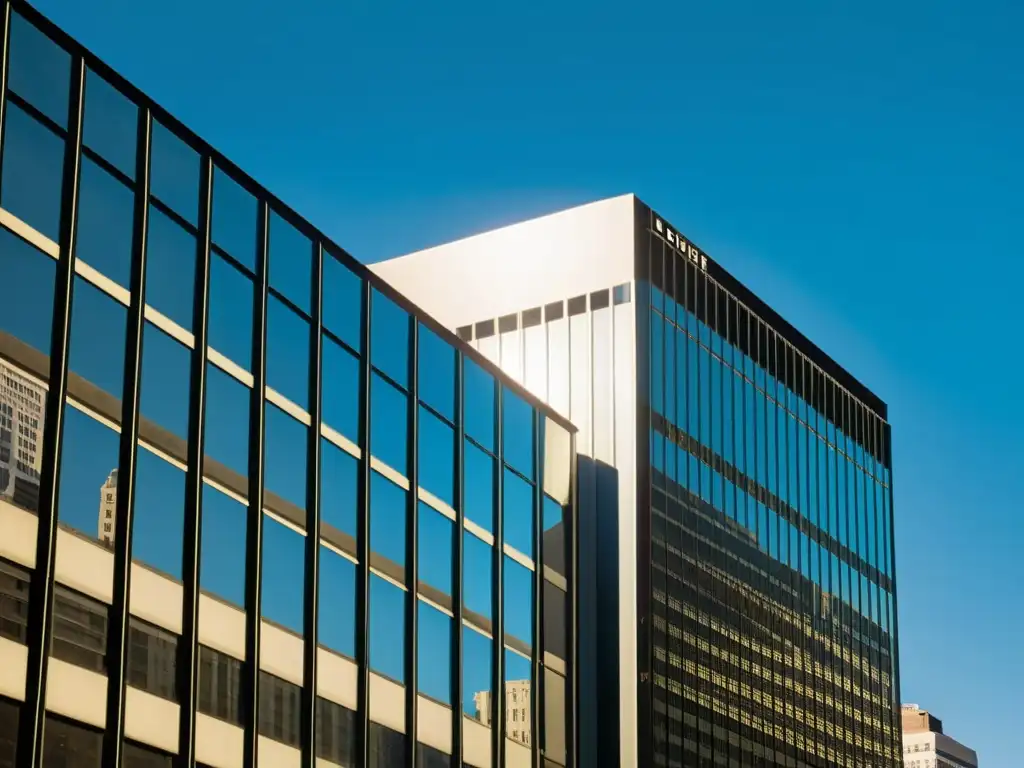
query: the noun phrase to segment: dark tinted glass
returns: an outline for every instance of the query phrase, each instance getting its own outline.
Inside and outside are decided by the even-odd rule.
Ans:
[[[73,724],[48,713],[44,727],[43,764],[48,768],[101,768],[102,733]]]
[[[172,764],[172,757],[167,754],[145,746],[131,743],[126,741],[123,746],[122,761],[123,768],[170,768]]]
[[[5,700],[0,700],[0,765],[4,768],[14,768],[17,749],[17,739],[19,724],[19,707],[15,703]]]
[[[384,373],[401,387],[408,387],[409,341],[409,315],[389,298],[374,289],[372,294],[371,307],[371,359],[373,366]]]
[[[354,659],[355,653],[356,627],[355,616],[356,581],[356,564],[327,547],[321,546],[319,579],[320,599],[318,615],[318,637],[320,645]]]
[[[106,651],[108,620],[108,607],[103,603],[56,584],[54,593],[53,616],[53,633],[51,651],[53,657],[96,672],[106,673]]]
[[[200,163],[198,153],[158,121],[152,123],[150,183],[150,194],[157,198],[191,225],[196,226],[198,214]]]
[[[355,713],[341,705],[323,698],[316,697],[316,756],[336,764],[347,767],[356,765],[355,752]]]
[[[300,731],[301,711],[301,689],[296,685],[261,670],[260,675],[258,717],[258,731],[263,736],[291,746],[299,746],[301,737]]]
[[[257,203],[255,198],[220,168],[215,168],[213,184],[212,228],[211,236],[212,242],[249,270],[255,273],[257,238]]]
[[[567,597],[565,592],[547,580],[543,580],[543,623],[542,627],[543,641],[543,650],[563,660],[567,660]]]
[[[83,144],[133,180],[135,174],[138,119],[138,108],[131,100],[90,69],[86,73],[85,102],[83,121]]]
[[[304,558],[305,536],[265,514],[263,536],[261,615],[278,625],[299,635],[303,635],[304,576]]]
[[[465,432],[477,442],[489,450],[494,450],[495,438],[496,389],[494,377],[472,360],[464,358],[464,381],[463,385]]]
[[[404,735],[375,722],[370,722],[369,729],[369,758],[368,762],[369,768],[399,768],[407,764],[407,743]]]
[[[63,174],[64,141],[13,103],[8,102],[5,108],[2,174],[0,178],[0,205],[39,232],[55,242],[59,239],[60,197]]]
[[[417,768],[448,768],[451,764],[452,756],[420,742],[417,746]]]
[[[237,725],[241,724],[242,709],[240,699],[242,661],[205,646],[199,646],[199,668],[197,702],[197,711]]]
[[[168,700],[177,701],[176,680],[176,660],[178,649],[178,636],[134,617],[130,617],[127,680],[128,685]]]
[[[26,644],[27,634],[29,587],[31,578],[30,572],[0,560],[0,637],[5,637],[19,643]]]
[[[203,508],[200,583],[202,589],[239,607],[244,607],[245,577],[245,545],[247,526],[247,507],[211,486],[203,484]]]
[[[69,54],[15,11],[11,15],[8,87],[60,126],[66,127],[68,118],[71,58]]]
[[[251,278],[220,255],[213,253],[210,258],[210,271],[208,341],[209,345],[244,369],[251,370],[253,336],[253,306],[254,290]]]
[[[449,421],[455,423],[455,376],[456,354],[454,348],[425,325],[420,323],[418,345],[418,388],[420,400],[429,405]]]
[[[270,215],[269,248],[269,286],[281,294],[303,312],[310,315],[311,302],[313,253],[311,241],[277,213],[272,211]]]
[[[76,244],[76,256],[126,289],[130,286],[130,275],[134,213],[134,194],[131,189],[87,157],[83,157],[80,174],[79,201]]]
[[[360,351],[362,346],[361,340],[363,289],[362,279],[356,275],[332,255],[325,253],[323,260],[323,305],[322,314],[324,327],[355,350]]]
[[[137,560],[178,579],[182,578],[182,549],[185,508],[185,472],[164,460],[140,445],[137,451],[136,495],[133,523],[132,556]]]

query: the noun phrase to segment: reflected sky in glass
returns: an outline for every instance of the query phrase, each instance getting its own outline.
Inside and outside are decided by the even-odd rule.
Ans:
[[[400,566],[405,565],[406,545],[405,539],[406,527],[406,492],[376,472],[372,472],[370,488],[370,539],[372,551]]]
[[[323,259],[323,304],[322,315],[324,327],[356,351],[360,351],[362,346],[362,317],[363,285],[361,279],[341,263],[339,259],[325,251]]]
[[[454,348],[421,322],[419,326],[418,353],[418,391],[420,400],[427,404],[450,422],[455,423],[455,376],[456,354]]]
[[[247,525],[247,507],[209,485],[204,483],[202,501],[203,505],[200,583],[202,589],[240,608],[244,607],[245,579],[245,548]]]
[[[453,429],[421,405],[419,411],[418,455],[419,463],[418,481],[421,486],[449,505],[454,507],[455,473],[455,434]]]
[[[356,574],[356,564],[321,544],[320,551],[318,631],[318,640],[321,645],[351,658],[355,658],[356,625],[355,620]]]
[[[101,515],[101,490],[118,466],[119,434],[111,429],[73,407],[65,405],[64,445],[61,458],[58,518],[61,523],[76,529],[90,538],[98,538]]]
[[[437,701],[450,706],[451,702],[451,636],[453,621],[451,617],[422,601],[418,601],[418,683],[419,692]]]
[[[409,315],[387,296],[374,289],[371,300],[371,359],[373,366],[385,374],[401,387],[408,387],[409,365]]]
[[[137,560],[180,580],[182,576],[182,555],[185,509],[185,473],[140,445],[137,450],[136,490],[132,540],[132,557]]]
[[[357,533],[357,524],[358,460],[326,439],[321,439],[321,522],[329,525],[355,538]]]
[[[369,658],[370,668],[400,683],[404,681],[405,605],[406,594],[402,589],[371,573],[370,580],[369,611],[370,615]]]
[[[494,472],[495,460],[470,441],[466,439],[463,458],[464,464],[463,484],[464,496],[464,512],[466,518],[489,532],[494,531]]]
[[[67,126],[71,63],[71,56],[16,12],[11,14],[9,71],[8,76],[8,87],[26,100],[63,128]]]
[[[12,335],[24,343],[48,356],[50,349],[54,284],[57,262],[34,248],[4,228],[0,228],[0,270],[14,284],[22,286],[21,290],[8,292],[0,304],[0,332]]]
[[[502,404],[503,414],[503,456],[506,463],[530,480],[534,480],[534,409],[518,395],[505,387]]]
[[[324,336],[322,340],[322,408],[321,417],[324,423],[339,432],[355,444],[359,444],[360,384],[361,366],[359,358],[329,337]]]
[[[299,635],[303,635],[304,585],[304,557],[305,537],[293,529],[264,514],[262,566],[261,616]]]
[[[504,631],[529,647],[533,645],[534,603],[533,588],[533,572],[505,555],[504,564]]]
[[[244,477],[248,476],[250,389],[214,365],[207,364],[207,381],[204,448],[206,455]]]
[[[504,474],[503,495],[504,502],[503,515],[504,541],[528,557],[534,559],[534,487],[510,470],[506,469]]]
[[[453,579],[453,544],[454,522],[424,503],[418,502],[418,548],[419,582],[425,583],[447,595],[452,595]]]
[[[492,689],[492,641],[487,637],[467,626],[463,626],[463,713],[480,721],[475,695],[479,693],[490,693]]]
[[[198,217],[200,163],[198,153],[155,119],[152,124],[150,182],[150,193],[189,223],[196,226]]]
[[[493,548],[468,531],[463,531],[463,603],[466,609],[488,620],[492,619],[493,559]]]

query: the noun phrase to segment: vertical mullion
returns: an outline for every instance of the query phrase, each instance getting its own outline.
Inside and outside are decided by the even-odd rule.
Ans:
[[[152,119],[148,109],[141,109],[138,121],[138,148],[136,167],[136,189],[133,223],[130,303],[126,339],[118,471],[118,490],[114,526],[115,541],[113,563],[113,598],[109,614],[106,656],[108,680],[107,684],[106,725],[103,741],[103,764],[112,768],[120,767],[125,713],[125,679],[129,622],[132,544],[142,352],[144,321],[149,192],[150,139]]]
[[[6,98],[8,79],[10,43],[10,30],[11,8],[8,0],[1,0],[0,5],[0,24],[2,28],[0,32],[0,126],[3,125],[6,112]],[[0,131],[0,172],[2,172],[3,148],[7,131]]]
[[[578,460],[576,452],[576,431],[570,431],[570,495],[569,566],[570,632],[568,638],[568,657],[567,681],[569,700],[566,716],[567,760],[567,768],[576,768],[578,759],[579,727],[578,707],[579,699],[578,651],[579,621],[579,571],[578,520],[579,516],[578,493]],[[543,489],[543,477],[540,481]],[[540,513],[543,520],[543,508]]]
[[[313,242],[313,283],[311,287],[312,316],[311,321],[310,349],[309,409],[311,424],[307,437],[308,468],[306,482],[306,504],[307,508],[305,545],[303,622],[304,634],[303,682],[301,693],[302,714],[300,718],[302,765],[308,768],[314,768],[316,763],[316,737],[317,733],[316,712],[320,554],[321,485],[322,457],[320,436],[322,384],[322,284],[324,251],[320,242]]]
[[[35,568],[29,587],[29,611],[27,625],[37,641],[28,643],[25,698],[19,723],[17,768],[41,768],[42,762],[45,715],[45,696],[52,629],[51,625],[59,494],[58,472],[63,448],[64,403],[67,390],[71,311],[75,270],[75,230],[80,162],[84,63],[79,55],[73,58],[71,85],[68,104],[69,118],[63,165],[59,238],[60,256],[56,270],[49,367],[49,380],[43,432]],[[4,45],[3,92],[0,104],[6,101],[7,55],[10,46]],[[10,6],[4,3],[4,41],[9,40]]]
[[[358,485],[357,515],[358,581],[356,592],[356,657],[358,672],[357,694],[356,733],[354,754],[356,765],[369,765],[369,562],[370,555],[369,528],[370,446],[370,378],[372,374],[370,363],[371,313],[372,287],[367,279],[363,281],[360,374],[360,402],[359,443],[361,450],[361,458]]]
[[[463,604],[462,592],[464,559],[463,537],[464,523],[464,446],[465,436],[463,410],[463,370],[465,355],[461,350],[457,350],[455,377],[455,476],[456,522],[453,528],[453,545],[454,561],[452,589],[452,604],[454,619],[452,655],[452,753],[452,767],[461,768],[464,761],[463,730]]]
[[[494,765],[505,766],[504,725],[505,707],[504,654],[504,607],[503,594],[504,552],[504,520],[503,497],[504,488],[503,411],[504,406],[503,387],[499,381],[495,380],[493,394],[496,403],[495,414],[495,450],[497,478],[495,484],[495,533],[493,550],[494,576],[492,605],[493,625],[492,688],[492,749]]]
[[[898,624],[898,613],[895,560],[895,545],[893,503],[893,480],[892,457],[891,426],[886,422],[883,426],[884,432],[882,446],[885,459],[884,465],[889,471],[887,523],[889,527],[890,565],[889,572],[892,609],[889,621],[890,645],[890,672],[892,729],[891,743],[896,751],[902,742],[902,724],[896,707],[901,700],[899,669]]]
[[[543,462],[542,457],[544,429],[546,425],[537,411],[531,407],[531,418],[533,422],[533,475],[534,479],[533,506],[533,556],[534,568],[532,581],[533,599],[532,605],[533,619],[531,666],[533,682],[530,689],[531,705],[531,755],[533,768],[541,768],[541,752],[545,744],[544,737],[543,697],[539,694],[545,683],[540,663],[542,657],[541,610],[543,579],[542,524],[543,502]]]
[[[190,381],[189,441],[186,480],[186,505],[183,536],[183,609],[182,628],[177,664],[177,687],[179,703],[179,741],[177,764],[183,768],[190,768],[195,762],[195,713],[198,683],[198,630],[202,525],[202,461],[204,453],[205,385],[206,381],[210,258],[210,220],[212,208],[213,165],[209,155],[203,158],[200,196],[200,214],[193,324],[195,344]]]
[[[246,537],[246,568],[245,599],[246,621],[245,658],[241,691],[245,709],[244,728],[243,761],[246,766],[258,765],[259,709],[259,658],[261,627],[261,585],[263,526],[263,498],[266,372],[269,208],[264,200],[258,203],[256,286],[254,298],[253,387],[250,411],[249,477],[248,492],[249,496],[248,523]]]
[[[410,316],[409,322],[408,379],[409,383],[407,418],[407,461],[410,490],[406,497],[407,501],[406,555],[407,559],[406,582],[408,593],[406,603],[407,629],[405,646],[406,682],[405,720],[408,745],[407,756],[409,768],[415,768],[417,752],[418,640],[418,437],[419,408],[418,391],[418,367],[419,323],[414,316]]]

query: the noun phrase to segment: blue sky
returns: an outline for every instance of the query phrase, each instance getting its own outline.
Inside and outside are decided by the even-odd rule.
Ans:
[[[1024,26],[1024,5],[1003,0],[971,4],[949,0],[851,3],[647,3],[644,8],[603,2],[387,4],[299,0],[288,7],[262,0],[79,3],[39,0],[41,9],[361,259],[374,260],[596,198],[631,191],[642,197],[888,401],[894,430],[897,550],[903,698],[934,710],[952,735],[978,749],[985,766],[1011,766],[1024,665],[1019,649],[1024,626],[1019,543],[1024,534],[1024,505],[1015,483],[1024,469],[1024,340],[1018,308],[1024,265],[1016,227],[1023,219],[1024,62],[1017,39]]]

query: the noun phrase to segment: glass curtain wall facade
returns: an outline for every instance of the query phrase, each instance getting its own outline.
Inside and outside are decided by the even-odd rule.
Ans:
[[[640,766],[897,766],[899,762],[897,639],[892,530],[890,436],[884,405],[846,375],[843,384],[790,342],[794,334],[783,321],[762,318],[710,271],[706,259],[651,214],[638,223],[637,274],[638,379],[641,393],[638,433],[641,484],[638,489],[639,526]]]
[[[575,429],[441,328],[26,4],[4,2],[0,108],[0,766],[338,765],[343,766],[575,766]]]

